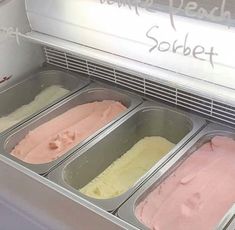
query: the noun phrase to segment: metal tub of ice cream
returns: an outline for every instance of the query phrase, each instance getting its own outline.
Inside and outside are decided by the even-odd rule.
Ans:
[[[126,117],[122,119],[91,142],[54,170],[48,176],[49,179],[85,199],[110,212],[115,211],[127,198],[131,196],[138,187],[155,171],[159,169],[168,160],[189,140],[200,130],[205,123],[204,120],[196,116],[181,112],[155,102],[145,102]]]
[[[194,138],[173,157],[162,169],[158,171],[144,184],[139,189],[135,194],[120,207],[117,213],[118,217],[127,222],[140,229],[188,229],[192,230],[197,229],[210,229],[221,230],[228,225],[229,221],[228,217],[231,216],[231,210],[222,221],[222,218],[233,204],[235,200],[234,192],[235,188],[234,177],[235,179],[235,161],[235,130],[216,124],[209,124]],[[222,147],[224,142],[225,148],[230,149],[228,154]],[[231,171],[230,165],[234,168]]]
[[[95,83],[91,83],[90,85],[69,97],[25,123],[1,138],[0,146],[2,146],[1,153],[11,159],[39,174],[43,175],[47,173],[51,170],[59,163],[79,148],[85,144],[106,128],[143,102],[141,98],[125,91],[116,89],[107,85]]]
[[[80,74],[74,74],[54,68],[52,69],[49,67],[44,67],[33,73],[27,78],[20,82],[0,92],[0,135],[8,132],[13,129],[20,124],[31,118],[61,100],[78,90],[81,89],[89,84],[89,79],[84,77],[84,75]]]

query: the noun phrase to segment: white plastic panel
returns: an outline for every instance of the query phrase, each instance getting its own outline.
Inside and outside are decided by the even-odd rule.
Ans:
[[[20,40],[16,39],[15,32],[19,32],[23,33],[29,31],[30,27],[27,19],[25,9],[24,0],[7,0],[0,3],[0,89],[16,81],[35,68],[41,65],[44,60],[42,50],[39,45],[32,44],[19,38]],[[8,81],[7,79],[11,76],[11,77]]]
[[[160,12],[153,14],[147,12],[139,9],[139,16],[125,7],[118,8],[116,5],[101,4],[99,0],[41,0],[39,5],[38,0],[26,0],[27,10],[28,16],[33,30],[66,40],[85,45],[111,53],[170,70],[207,81],[229,87],[235,89],[234,68],[235,52],[231,52],[235,38],[235,30],[225,25],[218,25],[214,23],[207,22],[176,16],[174,18],[177,29],[176,32],[171,26],[169,14]],[[159,41],[167,41],[172,44],[177,40],[178,44],[184,46],[187,33],[188,35],[186,46],[194,47],[198,45],[205,46],[206,52],[210,52],[212,47],[217,55],[207,55],[203,54],[199,57],[206,60],[203,61],[190,56],[185,56],[180,52],[168,52],[148,51],[155,45],[154,41],[146,36],[147,31],[156,24],[159,28],[152,29],[150,35]]]

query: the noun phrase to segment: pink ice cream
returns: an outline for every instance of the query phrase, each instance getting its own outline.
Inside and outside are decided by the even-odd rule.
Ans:
[[[126,109],[121,103],[109,100],[106,100],[101,102],[96,102],[84,104],[73,108],[53,119],[43,124],[30,132],[16,145],[11,154],[25,162],[33,164],[41,164],[53,161],[63,155],[69,150],[94,133],[115,118],[115,117]]]
[[[135,211],[136,217],[146,226],[153,230],[214,230],[222,218],[235,201],[235,142],[232,138],[220,136],[215,136],[211,141],[203,145],[186,160],[164,181],[149,194],[137,207]]]

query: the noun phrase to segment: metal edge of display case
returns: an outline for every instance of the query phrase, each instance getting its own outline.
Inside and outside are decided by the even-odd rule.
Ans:
[[[130,230],[137,230],[135,227],[121,220],[115,216],[101,209],[87,201],[74,195],[70,192],[57,185],[54,183],[11,160],[0,154],[0,181],[2,188],[0,192],[0,201],[2,200],[8,204],[8,206],[22,214],[26,219],[44,227],[43,229],[64,229],[68,230],[77,229],[88,229],[92,230],[96,229],[121,230],[127,229]],[[18,229],[22,227],[18,220]]]
[[[111,127],[104,132],[83,148],[78,151],[71,157],[65,161],[51,172],[48,174],[47,178],[85,199],[86,199],[109,212],[113,212],[135,192],[141,184],[145,182],[152,174],[158,170],[179,151],[189,141],[203,128],[206,124],[205,120],[196,116],[171,107],[170,106],[166,106],[161,103],[156,102],[152,101],[146,101],[138,107],[133,111],[126,116],[121,119]],[[103,200],[99,200],[94,198],[89,197],[83,194],[76,189],[69,185],[65,182],[63,176],[63,172],[64,168],[76,159],[86,154],[87,151],[101,141],[111,133],[117,129],[121,125],[126,121],[139,112],[146,110],[150,110],[153,109],[161,109],[170,110],[175,113],[178,113],[183,116],[191,122],[192,122],[192,130],[185,135],[166,156],[165,156],[143,176],[137,181],[133,187],[123,194],[115,198]]]
[[[218,225],[216,229],[217,230],[234,230],[235,228],[235,202],[224,216]]]
[[[27,77],[20,81],[0,91],[0,95],[2,95],[7,92],[21,86],[27,82],[27,81],[31,81],[38,76],[39,76],[43,73],[49,74],[47,73],[52,72],[58,72],[63,74],[66,75],[65,77],[73,79],[77,81],[77,85],[70,91],[63,96],[44,106],[42,108],[28,116],[23,119],[12,126],[1,132],[0,133],[0,137],[5,135],[24,123],[29,120],[38,115],[44,111],[55,105],[61,101],[65,99],[75,93],[89,85],[91,81],[90,80],[85,74],[77,73],[70,71],[65,71],[65,70],[61,68],[48,65],[41,66],[43,67],[38,68],[30,73]],[[29,89],[24,89],[27,90]],[[22,106],[24,105],[23,103]]]
[[[60,102],[53,106],[49,109],[36,116],[15,129],[4,136],[0,137],[1,154],[13,160],[39,174],[44,175],[48,173],[58,164],[72,154],[73,152],[89,142],[96,136],[103,131],[108,127],[130,112],[132,110],[142,103],[141,97],[132,94],[123,90],[119,90],[110,86],[106,84],[91,83],[90,85]],[[67,107],[71,101],[78,101],[74,106],[70,107],[71,108],[75,106],[86,102],[86,101],[81,102],[83,95],[94,93],[96,92],[106,92],[113,93],[113,97],[115,96],[127,101],[128,101],[129,105],[128,109],[117,116],[114,120],[110,122],[106,125],[71,149],[65,154],[56,160],[52,162],[38,165],[26,163],[18,159],[10,154],[6,149],[9,143],[12,139],[17,137],[18,141],[22,140],[25,135],[31,130],[48,121],[67,111]],[[100,99],[92,99],[86,98],[89,103]],[[109,99],[112,98],[109,94]],[[103,101],[107,98],[102,98]],[[80,98],[80,104],[79,102]]]
[[[210,123],[202,130],[175,155],[162,169],[153,174],[151,178],[136,191],[118,210],[116,214],[119,218],[140,229],[144,230],[148,230],[148,228],[138,220],[134,213],[136,207],[146,196],[163,182],[167,177],[173,173],[177,166],[190,156],[196,149],[204,143],[212,138],[207,138],[217,134],[231,136],[235,136],[235,129],[219,124],[214,123]],[[224,217],[218,224],[217,230],[224,230],[224,226],[227,225],[226,222],[229,219]],[[231,209],[227,214],[231,217],[231,212],[235,209]],[[206,135],[207,139],[202,140]]]

